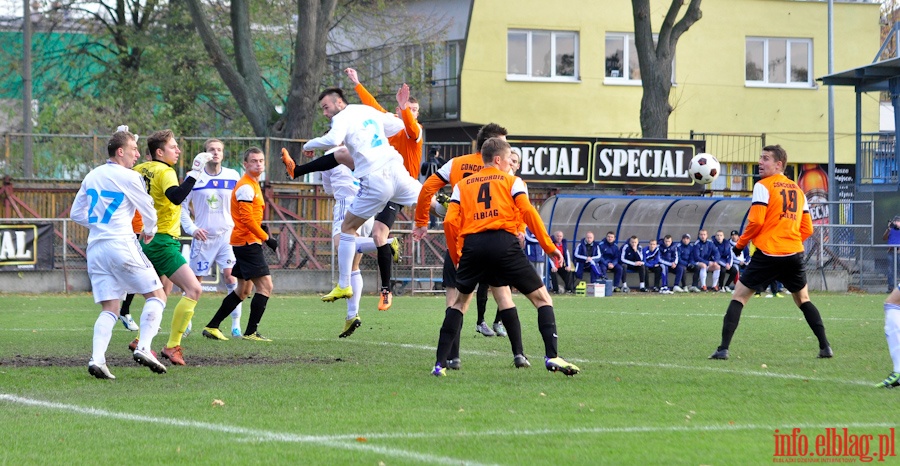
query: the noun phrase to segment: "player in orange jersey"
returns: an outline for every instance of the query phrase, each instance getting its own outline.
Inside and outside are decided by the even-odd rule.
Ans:
[[[429,210],[433,196],[446,185],[453,187],[461,180],[481,170],[484,165],[481,153],[482,146],[487,139],[495,137],[505,139],[507,132],[506,128],[494,123],[489,123],[481,128],[476,137],[476,148],[479,152],[453,158],[445,163],[438,171],[427,178],[420,192],[415,213],[415,228],[412,234],[415,240],[420,240],[427,234],[427,225],[429,221]],[[445,301],[447,306],[451,306],[456,300],[456,269],[448,250],[443,257],[443,283],[445,290]],[[445,362],[445,366],[455,370],[460,368],[459,347],[459,336],[450,351],[450,359]],[[488,287],[486,283],[479,286],[477,301],[486,305],[487,299]],[[498,298],[498,294],[510,294],[508,286],[498,289],[494,289],[495,299],[499,304],[503,298]],[[476,331],[487,336],[483,331],[476,326]],[[445,236],[447,236],[446,225]]]
[[[457,183],[454,188],[445,222],[448,247],[452,260],[458,264],[456,282],[458,294],[454,303],[447,308],[438,343],[436,361],[432,374],[436,376],[446,376],[445,363],[461,328],[463,317],[475,287],[484,280],[494,287],[514,286],[537,307],[538,326],[545,345],[545,367],[550,371],[558,371],[568,375],[577,374],[581,369],[559,357],[557,350],[557,332],[551,297],[521,250],[518,235],[518,226],[522,219],[534,233],[545,252],[555,258],[559,258],[560,254],[547,233],[540,216],[528,199],[527,191],[521,179],[510,174],[510,146],[503,138],[491,138],[484,142],[481,152],[484,168]],[[514,356],[514,366],[519,367],[530,367],[524,353],[517,311],[511,300],[498,301],[502,320],[507,330]]]
[[[757,289],[762,290],[771,280],[779,280],[790,291],[793,298],[819,342],[818,358],[832,358],[833,352],[826,337],[824,324],[816,306],[810,301],[802,257],[804,249],[803,243],[814,231],[805,195],[796,183],[783,174],[787,160],[787,153],[779,144],[763,147],[758,163],[761,180],[754,184],[751,207],[746,228],[733,248],[734,254],[739,255],[751,240],[757,249],[745,271],[742,271],[724,318],[721,343],[709,359],[728,359],[730,342],[738,325],[743,307]]]
[[[273,252],[277,250],[277,242],[262,224],[265,204],[259,183],[259,179],[265,168],[265,157],[261,148],[251,147],[244,152],[243,163],[245,173],[235,186],[231,196],[231,214],[235,223],[230,239],[236,261],[231,273],[238,279],[237,287],[225,297],[216,313],[203,330],[203,336],[216,340],[228,340],[218,328],[222,321],[244,300],[248,297],[255,286],[256,290],[250,304],[250,315],[242,339],[246,340],[267,342],[272,341],[259,333],[258,326],[264,313],[273,290],[273,283],[269,269],[263,253],[262,244],[268,246]]]

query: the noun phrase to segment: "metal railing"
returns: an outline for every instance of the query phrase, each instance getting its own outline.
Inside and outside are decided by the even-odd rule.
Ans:
[[[330,270],[333,282],[337,280],[337,258],[331,235],[332,221],[276,221],[265,221],[278,243],[277,251],[262,248],[269,267],[274,270],[287,269]],[[406,289],[413,292],[432,291],[441,291],[442,274],[431,272],[442,267],[445,244],[443,230],[431,230],[423,241],[412,241],[410,234],[412,227],[412,221],[397,220],[391,234],[401,240],[401,261],[393,265],[392,277],[394,281],[391,285],[401,293]],[[53,269],[63,271],[64,289],[68,290],[70,273],[86,273],[87,267],[86,253],[87,249],[88,229],[67,218],[0,218],[0,225],[53,224]],[[377,270],[377,261],[374,255],[364,255],[361,264],[362,270]],[[189,260],[190,237],[181,237],[183,255]],[[21,273],[30,273],[23,269]]]
[[[857,169],[857,176],[860,184],[875,185],[881,184],[886,185],[898,185],[898,167],[895,155],[895,135],[892,131],[888,133],[869,133],[860,135],[859,162]]]

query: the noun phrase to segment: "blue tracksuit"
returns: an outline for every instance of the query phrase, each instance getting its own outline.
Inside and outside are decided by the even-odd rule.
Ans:
[[[668,288],[668,276],[669,272],[674,272],[675,276],[674,285],[680,284],[685,268],[680,262],[679,257],[679,244],[673,243],[667,247],[661,240],[659,248],[659,260],[660,266],[664,271],[661,276],[661,285]]]
[[[677,268],[680,269],[680,274],[676,270],[676,275],[681,275],[681,279],[676,281],[675,284],[685,287],[684,278],[685,272],[696,272],[696,262],[693,257],[693,244],[689,242],[686,244],[682,241],[677,244],[677,252],[679,260]],[[692,285],[696,286],[698,279],[697,275],[695,273]]]
[[[611,242],[608,241],[604,238],[599,244],[601,255],[599,262],[599,269],[603,272],[605,277],[608,277],[610,270],[614,271],[614,286],[619,287],[622,282],[622,276],[623,270],[619,260],[620,249],[615,241]],[[612,269],[610,269],[610,265],[612,265]]]
[[[590,271],[591,282],[596,283],[605,277],[605,273],[598,266],[601,255],[599,243],[595,241],[589,244],[583,239],[580,243],[576,245],[573,255],[575,264],[575,275],[578,280],[582,280],[585,269],[588,268]]]

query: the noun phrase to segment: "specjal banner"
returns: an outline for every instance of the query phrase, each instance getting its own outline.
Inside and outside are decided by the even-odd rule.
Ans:
[[[703,189],[693,183],[687,173],[690,160],[697,154],[705,151],[705,140],[671,140],[592,138],[554,138],[510,136],[506,139],[521,155],[521,167],[518,175],[528,183],[619,185],[639,187],[654,186],[667,187],[682,187],[686,189]]]
[[[54,230],[52,224],[21,224],[9,225],[0,224],[0,271],[43,270],[53,269],[53,260],[54,256],[53,241]]]

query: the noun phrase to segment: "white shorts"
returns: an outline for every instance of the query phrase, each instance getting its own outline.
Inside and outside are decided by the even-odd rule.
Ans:
[[[350,197],[343,200],[336,200],[333,209],[333,214],[332,237],[340,234],[343,221],[346,213],[356,198],[354,197]],[[374,217],[370,217],[357,231],[358,236],[363,237],[367,237],[371,235],[374,224]]]
[[[234,268],[235,262],[235,257],[230,242],[230,234],[213,237],[212,235],[205,241],[193,239],[191,244],[189,266],[196,276],[209,276],[212,272],[214,263],[222,270]]]
[[[93,241],[87,248],[87,269],[91,282],[93,295],[96,303],[106,301],[122,299],[127,293],[144,294],[162,288],[160,280],[153,266],[142,251],[137,239],[132,238],[130,241],[113,239]]]
[[[419,181],[411,177],[403,165],[399,163],[390,163],[383,167],[374,171],[360,179],[360,189],[356,198],[349,209],[352,214],[362,218],[372,217],[380,212],[389,201],[405,206],[413,206],[417,201],[422,185]]]

